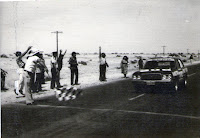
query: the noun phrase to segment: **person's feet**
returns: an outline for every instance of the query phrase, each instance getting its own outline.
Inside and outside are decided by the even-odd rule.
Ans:
[[[58,88],[62,88],[64,86],[61,85],[59,86],[56,87]]]
[[[18,95],[18,91],[17,93],[16,89],[14,89],[14,93],[17,95]]]
[[[108,81],[105,79],[101,80],[99,81]]]
[[[14,89],[14,93],[16,94],[16,98],[25,97],[25,95],[22,90],[16,91],[18,90]]]
[[[19,93],[24,96],[25,96],[25,95],[22,90],[19,90]]]

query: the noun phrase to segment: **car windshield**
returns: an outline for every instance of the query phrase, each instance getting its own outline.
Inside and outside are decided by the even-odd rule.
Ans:
[[[174,69],[175,68],[175,64],[174,61],[150,61],[146,62],[146,63],[144,67],[144,69]]]

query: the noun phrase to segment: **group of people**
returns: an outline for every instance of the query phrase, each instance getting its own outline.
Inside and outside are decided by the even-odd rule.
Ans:
[[[31,105],[35,102],[34,101],[32,97],[32,92],[37,92],[41,90],[42,89],[41,85],[43,80],[42,77],[44,72],[47,72],[48,75],[48,70],[45,64],[45,62],[43,58],[43,52],[33,48],[30,45],[24,53],[22,53],[19,51],[18,50],[15,54],[17,58],[16,57],[17,66],[18,64],[18,69],[17,71],[19,75],[19,79],[15,85],[16,85],[14,90],[16,94],[17,95],[22,94],[20,95],[25,95],[26,99],[26,103],[27,105]],[[21,59],[28,53],[26,63]],[[23,87],[25,91],[25,93],[23,93],[23,92]]]
[[[24,53],[17,51],[15,54],[17,58],[16,57],[16,62],[18,66],[18,70],[17,71],[19,75],[19,79],[16,83],[15,91],[16,95],[22,95],[26,97],[26,105],[30,105],[34,104],[34,101],[32,97],[32,92],[38,92],[42,90],[42,86],[41,86],[44,82],[45,71],[49,77],[49,75],[48,70],[46,66],[45,61],[43,57],[43,52],[33,48],[30,45]],[[60,52],[52,52],[52,56],[50,61],[51,69],[51,80],[50,89],[59,88],[63,87],[60,83],[60,73],[62,69],[63,65],[63,59],[67,51],[66,49],[64,53],[63,54],[61,49]],[[78,81],[79,77],[78,64],[76,56],[77,52],[72,52],[71,56],[68,61],[70,66],[71,76],[71,85],[77,85],[81,84]],[[99,67],[100,74],[99,79],[101,81],[106,81],[106,71],[109,66],[106,60],[106,55],[105,53],[101,53]],[[121,62],[121,66],[122,74],[123,72],[125,78],[127,78],[128,66],[129,62],[127,56],[124,56]],[[27,54],[27,58],[26,63],[21,59]],[[25,92],[24,94],[23,90],[24,88]]]
[[[15,82],[15,87],[14,91],[16,95],[21,95],[26,97],[26,105],[30,105],[34,104],[34,101],[32,97],[32,93],[34,92],[38,92],[42,90],[42,83],[44,83],[44,73],[46,72],[49,77],[49,75],[48,70],[46,66],[45,61],[43,57],[43,52],[33,48],[30,45],[24,53],[19,52],[18,50],[15,54],[17,58],[16,57],[16,62],[18,66],[18,68],[17,72],[19,75],[19,80]],[[51,66],[51,81],[50,88],[52,89],[57,88],[61,88],[62,86],[60,83],[60,72],[62,68],[63,64],[63,58],[67,51],[66,50],[63,54],[62,51],[61,49],[59,54],[58,56],[58,52],[52,52],[52,57],[50,62]],[[72,55],[69,60],[70,67],[71,73],[71,85],[79,85],[78,80],[78,63],[76,57],[76,52],[72,52]],[[27,54],[27,58],[26,63],[21,59]],[[23,90],[24,88],[25,92],[24,94]],[[75,83],[74,80],[74,75],[75,77]]]

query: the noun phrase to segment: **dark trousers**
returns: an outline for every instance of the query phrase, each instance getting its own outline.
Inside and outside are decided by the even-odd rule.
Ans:
[[[143,69],[143,64],[139,64],[139,69]]]
[[[41,80],[42,84],[45,84],[45,71],[43,69],[41,75]]]
[[[33,92],[36,91],[35,82],[34,84],[35,77],[35,73],[29,72],[28,73],[28,74],[30,78],[30,88]]]
[[[51,84],[51,89],[54,89],[55,88],[55,84],[58,86],[56,87],[60,87],[59,76],[59,71],[54,68],[52,68],[51,71],[52,75]]]
[[[42,89],[41,84],[42,86],[42,73],[36,73],[36,78],[35,85],[36,91],[41,91]]]
[[[106,65],[100,65],[100,75],[99,80],[101,81],[105,81],[106,79]]]
[[[75,77],[75,84],[79,84],[78,83],[78,68],[74,68],[72,69],[71,70],[71,85],[73,85],[74,83],[74,75]]]
[[[4,90],[5,88],[5,76],[1,76],[1,90]]]

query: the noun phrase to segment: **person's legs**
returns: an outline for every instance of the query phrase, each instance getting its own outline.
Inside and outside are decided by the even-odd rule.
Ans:
[[[32,80],[30,80],[34,78],[33,75],[35,74],[31,74],[26,72],[24,77],[25,79],[25,92],[26,104],[32,104],[34,101],[32,97],[31,88],[31,84]]]
[[[42,89],[42,73],[39,73],[39,77],[37,78],[39,78],[38,83],[38,90],[41,91]]]
[[[103,66],[103,71],[102,80],[105,81],[106,79],[106,66]]]
[[[73,85],[74,81],[74,73],[75,73],[73,68],[72,70],[71,68],[71,85]]]
[[[51,89],[53,89],[55,88],[55,84],[56,74],[55,69],[52,68],[51,71],[52,76],[51,81],[51,87],[50,85]]]
[[[1,90],[4,90],[5,88],[5,76],[1,76]]]
[[[42,82],[41,77],[41,73],[36,73],[36,81],[35,85],[37,93],[39,91],[41,91],[41,84],[42,84],[41,80]]]
[[[43,68],[42,71],[41,76],[41,80],[42,84],[45,84],[45,74],[44,76],[45,72]]]
[[[60,73],[58,70],[56,73],[55,79],[56,85],[57,87],[61,87],[60,82],[60,75],[59,77]]]
[[[100,75],[99,80],[102,81],[103,79],[103,67],[104,66],[100,65]]]
[[[18,84],[19,92],[21,93],[23,91],[24,83],[24,70],[23,69],[19,69],[19,77]]]
[[[75,73],[76,79],[75,80],[75,84],[78,84],[78,69],[79,68],[75,69]]]

